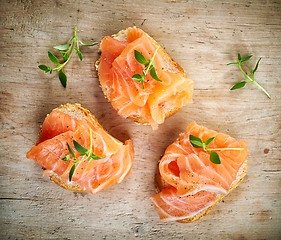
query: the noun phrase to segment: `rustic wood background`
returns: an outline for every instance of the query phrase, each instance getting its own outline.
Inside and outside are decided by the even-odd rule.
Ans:
[[[281,239],[281,163],[280,155],[281,95],[281,2],[277,0],[244,1],[240,0],[212,1],[146,1],[46,0],[1,0],[0,43],[0,70],[1,74],[0,91],[0,122],[1,126],[0,155],[1,198],[0,239],[210,239]],[[170,118],[157,131],[152,132],[150,127],[138,126],[128,120],[121,119],[104,97],[98,83],[94,64],[98,57],[97,46],[81,48],[85,58],[81,63],[76,55],[65,69],[69,80],[66,90],[62,87],[56,74],[45,74],[36,67],[40,64],[50,64],[47,55],[47,51],[54,51],[53,46],[65,43],[72,35],[76,23],[79,37],[85,41],[99,41],[106,35],[111,35],[126,27],[135,25],[143,29],[158,41],[175,60],[186,70],[188,77],[194,80],[193,104],[187,106]],[[153,183],[157,162],[167,146],[175,140],[179,133],[185,131],[186,126],[193,120],[210,128],[227,133],[240,140],[245,139],[249,144],[248,173],[241,185],[213,209],[210,214],[196,223],[186,224],[161,222],[152,204],[148,198],[156,192]],[[91,111],[111,134],[121,140],[134,139],[135,160],[132,172],[122,183],[113,186],[95,195],[66,191],[43,177],[41,167],[36,163],[25,158],[25,153],[36,143],[40,124],[52,109],[67,102],[80,104]],[[255,55],[245,66],[252,69],[259,57],[263,57],[255,77],[272,95],[271,101],[257,87],[249,85],[243,89],[231,92],[229,88],[244,77],[236,66],[226,66],[228,62],[236,61],[238,51],[244,56],[251,54]]]

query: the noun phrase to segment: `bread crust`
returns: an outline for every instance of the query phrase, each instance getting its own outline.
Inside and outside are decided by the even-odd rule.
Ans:
[[[242,165],[239,170],[236,178],[233,182],[227,194],[218,194],[216,199],[213,205],[194,216],[192,217],[187,217],[186,219],[178,220],[177,221],[177,222],[184,223],[188,223],[196,221],[200,219],[209,213],[214,206],[226,196],[234,189],[239,185],[245,176],[247,171],[247,159]],[[162,189],[166,187],[171,186],[167,183],[166,183],[160,174],[159,168],[158,166],[156,171],[155,178],[155,184],[157,192],[161,192]]]
[[[181,76],[187,79],[187,77],[184,70],[159,44],[150,36],[146,33],[144,32],[149,39],[151,39],[153,44],[157,47],[159,46],[159,48],[158,53],[159,51],[165,60],[164,62],[166,64],[163,66],[164,70],[172,72],[181,74]],[[113,34],[112,37],[120,41],[126,41],[128,40],[127,35],[127,31],[132,28],[136,28],[135,25],[134,27],[130,27],[120,31],[116,34]],[[150,125],[150,123],[145,119],[137,115],[132,115],[127,118],[133,120],[136,124]],[[175,107],[171,109],[167,112],[165,114],[165,119],[173,115],[181,109],[181,107],[176,107],[175,105]],[[100,86],[103,92],[106,99],[110,102],[111,102],[110,94],[106,87],[101,84],[101,82],[100,81]],[[95,66],[99,77],[99,70],[100,58],[96,61]],[[99,51],[100,51],[101,54],[101,48]]]
[[[73,118],[79,120],[80,120],[84,118],[90,121],[95,125],[99,127],[103,128],[94,115],[90,113],[91,112],[84,108],[79,104],[71,104],[67,103],[67,104],[61,106],[57,108],[53,109],[53,111],[56,110],[60,111],[69,115]],[[73,182],[65,183],[60,176],[59,177],[56,173],[45,170],[44,172],[44,176],[49,176],[50,180],[60,186],[68,190],[72,191],[81,192],[85,192],[85,190],[83,189],[75,183]]]

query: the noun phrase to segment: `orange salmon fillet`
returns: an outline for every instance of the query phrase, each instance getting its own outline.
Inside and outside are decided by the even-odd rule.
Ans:
[[[233,138],[225,134],[215,132],[193,122],[187,127],[186,132],[180,135],[179,139],[177,140],[167,148],[164,155],[160,161],[159,166],[159,171],[162,178],[168,186],[164,187],[162,191],[151,198],[157,210],[160,214],[160,219],[173,220],[180,220],[195,215],[209,206],[213,205],[216,199],[218,194],[226,195],[231,187],[247,158],[247,145],[245,141],[237,141]],[[190,134],[198,137],[205,141],[212,137],[216,138],[209,144],[207,148],[243,148],[243,150],[231,150],[215,151],[220,155],[221,164],[215,164],[211,162],[209,153],[200,148],[194,148],[189,141]],[[185,204],[192,205],[187,207]],[[175,210],[180,208],[181,211]],[[191,198],[193,202],[190,204]]]
[[[67,114],[57,110],[53,110],[46,118],[42,126],[41,134],[36,146],[32,147],[31,150],[27,153],[26,157],[34,160],[42,166],[47,174],[54,173],[61,177],[65,184],[70,184],[68,179],[70,170],[73,165],[72,161],[65,162],[61,159],[67,154],[70,154],[67,147],[67,143],[71,146],[77,158],[82,158],[73,145],[73,139],[86,148],[90,148],[90,134],[89,130],[91,127],[93,143],[92,149],[94,154],[104,158],[97,160],[92,160],[77,163],[75,171],[71,181],[76,184],[85,191],[90,192],[94,194],[116,183],[120,183],[129,173],[132,167],[134,155],[133,144],[132,140],[127,140],[124,144],[110,135],[102,128],[95,125],[86,119],[78,120],[72,118]]]
[[[179,109],[192,100],[193,82],[180,74],[164,70],[165,61],[163,53],[158,51],[155,57],[153,65],[155,66],[158,76],[163,82],[155,81],[148,72],[144,82],[145,87],[144,90],[142,84],[132,79],[132,76],[137,73],[142,74],[144,69],[144,65],[137,62],[134,55],[134,50],[141,52],[147,60],[151,59],[156,49],[155,44],[150,37],[145,34],[141,29],[135,28],[128,28],[128,41],[120,41],[112,37],[106,36],[101,42],[101,56],[99,66],[99,79],[101,84],[108,94],[108,97],[115,111],[123,118],[135,118],[142,119],[143,123],[150,124],[155,129],[165,120],[165,116],[173,109]]]

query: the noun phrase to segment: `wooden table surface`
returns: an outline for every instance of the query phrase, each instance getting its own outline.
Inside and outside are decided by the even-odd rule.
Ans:
[[[212,1],[111,1],[37,0],[5,1],[1,2],[0,50],[0,111],[1,137],[0,141],[1,211],[0,239],[210,239],[281,239],[281,161],[280,157],[281,93],[281,2],[277,0],[244,1],[240,0]],[[76,55],[65,69],[68,76],[68,85],[66,89],[62,87],[56,74],[45,74],[36,67],[40,64],[49,64],[47,51],[54,51],[53,46],[65,43],[72,35],[76,23],[79,37],[85,41],[99,41],[105,36],[134,25],[140,27],[157,40],[176,61],[186,70],[188,77],[194,80],[193,102],[171,117],[156,131],[152,132],[150,127],[136,125],[131,121],[120,118],[104,97],[99,85],[94,64],[98,57],[98,46],[81,48],[85,58],[81,63]],[[149,198],[156,191],[153,182],[157,162],[167,146],[173,142],[193,119],[209,128],[226,133],[240,140],[245,139],[248,144],[248,173],[243,182],[205,217],[199,221],[188,224],[161,222]],[[41,167],[36,162],[26,159],[25,154],[36,142],[40,125],[51,109],[68,102],[81,104],[92,112],[112,135],[123,141],[129,138],[134,139],[135,157],[132,173],[120,184],[115,185],[95,195],[66,191],[42,176]],[[238,51],[243,56],[254,54],[253,58],[244,65],[247,69],[253,68],[258,58],[262,57],[255,79],[273,95],[271,100],[253,84],[236,91],[228,91],[232,85],[244,78],[236,66],[225,66],[230,62],[236,61]]]

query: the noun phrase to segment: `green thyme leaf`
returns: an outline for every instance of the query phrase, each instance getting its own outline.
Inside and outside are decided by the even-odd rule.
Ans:
[[[134,80],[139,82],[143,81],[143,76],[139,74],[134,74],[132,78]]]
[[[259,62],[257,62],[255,67],[254,70],[251,71],[251,74],[254,74],[256,71],[258,67],[259,63],[261,59],[260,57],[258,61]]]
[[[244,62],[249,60],[252,56],[253,55],[250,55],[240,60],[240,62]]]
[[[69,48],[69,44],[65,44],[63,45],[59,45],[52,48],[54,48],[58,50],[63,51],[67,50]]]
[[[70,170],[69,175],[69,181],[72,181],[72,179],[75,169],[75,163]]]
[[[59,64],[59,61],[57,57],[53,55],[49,50],[48,52],[48,56],[50,60],[54,63]]]
[[[203,143],[201,139],[195,136],[190,134],[189,137],[190,143],[191,143],[193,147],[197,148],[201,148],[203,147]]]
[[[243,82],[240,82],[234,85],[230,90],[233,90],[238,89],[243,87],[248,83],[245,81],[241,81]]]
[[[238,63],[229,63],[227,64],[228,66],[233,65],[238,65]]]
[[[210,151],[227,150],[236,150],[241,151],[245,149],[243,148],[216,148],[210,149],[212,148],[206,148],[206,146],[210,144],[215,138],[215,137],[210,138],[205,142],[203,142],[200,138],[193,135],[189,135],[189,140],[193,147],[198,148],[203,148],[203,150],[210,153],[210,161],[216,164],[220,164],[221,162],[218,154],[216,153],[218,152],[212,152]]]
[[[85,44],[80,41],[81,45],[86,46],[93,46],[99,44],[97,42],[90,44]]]
[[[82,52],[78,50],[77,53],[81,61],[82,61],[83,57],[82,53],[80,53]]]
[[[69,144],[67,142],[67,147],[71,155],[75,158],[75,155]]]
[[[83,58],[82,54],[78,48],[75,48],[76,52],[78,55],[80,60],[82,61]]]
[[[39,68],[40,69],[46,72],[46,73],[50,71],[49,67],[48,67],[45,65],[40,65],[38,66]]]
[[[141,83],[142,83],[143,89],[145,88],[144,80],[149,70],[151,70],[150,73],[152,78],[158,81],[161,81],[158,77],[156,73],[155,67],[153,66],[153,62],[157,52],[160,46],[158,46],[155,51],[151,60],[146,60],[144,56],[139,52],[136,50],[134,51],[135,57],[138,62],[142,64],[145,64],[145,67],[143,71],[142,69],[142,75],[138,74],[134,74],[132,78],[132,79]]]
[[[64,52],[63,51],[62,55],[65,63],[68,59],[68,54]]]
[[[102,159],[102,157],[100,157],[94,154],[92,154],[91,157],[92,159],[97,160]]]
[[[73,143],[75,148],[78,152],[83,154],[87,152],[88,150],[88,149],[79,144],[77,141],[73,140]]]
[[[67,82],[67,77],[63,71],[61,70],[59,73],[59,78],[61,82],[61,84],[62,84],[64,88],[66,88]]]
[[[240,61],[242,59],[240,53],[238,53],[238,60]]]
[[[93,152],[92,145],[93,141],[92,132],[91,128],[89,129],[90,137],[90,145],[89,149],[86,148],[79,144],[77,141],[73,140],[73,143],[75,148],[80,154],[79,158],[76,158],[73,151],[67,142],[68,149],[71,154],[74,157],[72,158],[71,159],[70,155],[65,155],[65,157],[61,159],[64,161],[72,161],[74,164],[71,169],[69,173],[69,181],[71,181],[73,174],[75,170],[75,164],[79,162],[90,161],[91,159],[96,160],[98,160],[103,158],[105,157],[100,157],[94,154]],[[87,157],[84,157],[85,156]]]
[[[138,52],[140,51],[134,50],[135,59],[141,64],[143,64],[147,63],[147,62],[146,58],[141,54],[143,53]]]
[[[210,152],[210,161],[215,164],[221,164],[221,161],[219,156],[217,152]]]
[[[152,78],[158,81],[162,82],[161,78],[160,80],[159,77],[157,75],[155,67],[152,67],[150,71],[150,74]]]
[[[64,161],[68,161],[72,160],[70,156],[71,155],[65,155],[65,157],[61,159]]]
[[[210,138],[205,142],[206,146],[210,144],[215,138],[216,137],[211,137],[213,138]]]

